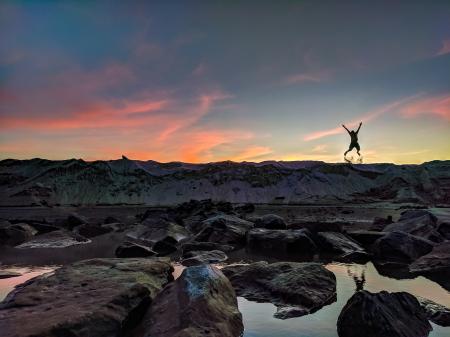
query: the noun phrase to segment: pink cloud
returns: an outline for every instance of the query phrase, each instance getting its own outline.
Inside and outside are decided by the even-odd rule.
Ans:
[[[446,54],[450,53],[450,39],[447,39],[442,42],[442,46],[441,48],[436,55],[438,55],[437,56]]]
[[[445,119],[450,121],[450,94],[443,95],[432,97],[420,99],[410,103],[401,108],[400,112],[404,116],[409,118],[416,117],[419,115],[423,115],[427,114],[436,116],[440,118]]]
[[[284,78],[281,82],[281,84],[285,85],[289,85],[305,83],[311,82],[312,83],[318,83],[327,81],[331,79],[332,73],[329,71],[321,70],[323,71],[313,72],[309,72],[290,75]]]

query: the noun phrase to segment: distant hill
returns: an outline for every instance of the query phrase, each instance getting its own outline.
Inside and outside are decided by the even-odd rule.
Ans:
[[[134,204],[165,205],[174,204],[194,199],[210,199],[234,202],[273,203],[298,204],[362,202],[407,202],[429,204],[450,204],[450,161],[435,161],[417,165],[371,164],[334,164],[310,161],[296,161],[288,162],[268,161],[259,163],[243,162],[222,162],[202,164],[191,164],[179,162],[164,163],[133,160],[124,157],[119,160],[88,162],[76,159],[55,161],[41,159],[21,160],[8,159],[0,161],[0,205],[109,204]]]

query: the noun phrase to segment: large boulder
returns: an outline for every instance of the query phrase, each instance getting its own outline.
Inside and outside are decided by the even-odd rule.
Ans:
[[[260,302],[270,302],[277,306],[278,310],[274,317],[282,319],[301,316],[317,311],[322,307],[336,300],[336,279],[334,274],[319,264],[314,263],[281,262],[269,264],[263,261],[245,265],[232,265],[221,269],[230,280],[239,296],[242,296],[249,300]]]
[[[173,279],[171,274],[173,270],[168,260],[154,259],[94,259],[79,262],[56,270],[52,276],[45,275],[32,279],[21,285],[11,292],[0,306],[0,317],[1,335],[11,337],[29,337],[33,336],[48,337],[64,336],[79,337],[89,336],[93,337],[116,336],[123,335],[135,326],[138,320],[142,318],[151,301],[164,286]],[[26,324],[23,323],[26,316]]]
[[[221,244],[213,242],[203,242],[191,241],[193,242],[182,243],[181,248],[183,255],[191,251],[204,251],[219,250],[223,252],[229,252],[235,249],[234,248],[234,247],[230,245]]]
[[[234,337],[241,336],[243,329],[242,316],[238,309],[236,295],[230,283],[220,270],[210,265],[187,267],[178,279],[165,287],[155,299],[150,309],[145,316],[140,330],[145,332],[137,336],[154,337]]]
[[[335,232],[318,232],[317,237],[322,251],[338,255],[334,258],[337,260],[344,261],[367,261],[370,257],[369,255],[361,245],[343,233]]]
[[[204,241],[220,243],[222,244],[241,245],[245,244],[246,233],[253,227],[253,223],[239,218],[233,215],[227,215],[223,214],[209,218],[203,222],[203,229],[196,235],[195,240],[204,242]]]
[[[382,237],[387,233],[384,232],[368,230],[354,230],[352,231],[348,231],[347,234],[349,237],[356,241],[360,244],[365,247],[367,247],[371,245],[378,239]]]
[[[437,230],[446,240],[450,240],[450,223],[448,222],[443,222],[438,225]]]
[[[0,279],[3,279],[17,277],[22,275],[21,273],[5,270],[0,270]]]
[[[115,256],[121,258],[147,257],[152,256],[157,254],[149,248],[145,246],[130,242],[124,242],[124,243],[117,247],[115,251]]]
[[[424,311],[415,297],[410,294],[405,292],[389,293],[385,291],[377,293],[373,293],[363,290],[355,293],[348,301],[340,313],[337,324],[337,328],[339,337],[359,337],[363,336],[368,337],[426,337],[432,329]]]
[[[373,254],[377,259],[386,261],[411,262],[428,253],[433,249],[433,243],[425,239],[400,231],[392,231],[375,241],[373,245]]]
[[[259,228],[254,228],[249,231],[247,235],[247,247],[251,250],[269,254],[277,253],[286,254],[306,254],[310,255],[317,252],[317,247],[311,237],[311,233],[307,229],[291,230],[275,230]]]
[[[393,222],[392,220],[392,216],[388,216],[387,218],[377,217],[375,217],[372,223],[369,228],[369,230],[374,231],[383,231],[385,227]]]
[[[280,216],[273,214],[268,214],[256,219],[254,223],[256,228],[277,229],[287,229],[287,225],[284,219]]]
[[[63,222],[62,225],[66,228],[71,230],[77,226],[88,223],[88,221],[86,217],[73,213],[74,214],[70,214]]]
[[[422,256],[415,261],[410,265],[410,271],[414,273],[426,274],[429,273],[437,274],[446,275],[450,276],[450,241],[446,241],[442,243],[435,246],[432,251],[427,254]]]
[[[403,212],[398,222],[389,225],[385,227],[383,231],[387,232],[396,231],[401,231],[435,242],[442,242],[444,239],[442,235],[438,232],[437,227],[437,219],[434,215],[427,211],[423,210],[408,210],[410,211]]]
[[[82,244],[86,244],[92,241],[82,236],[63,229],[35,236],[33,239],[19,245],[15,247],[18,248],[26,249],[33,248],[65,248],[70,246]]]
[[[12,224],[7,221],[3,221],[0,225],[0,245],[4,245],[13,246],[23,243],[32,238],[37,232],[34,228],[24,223],[20,223]]]
[[[219,250],[214,250],[210,251],[191,251],[183,255],[183,259],[184,258],[181,262],[182,265],[187,266],[191,266],[203,264],[207,264],[224,262],[228,259],[227,255],[223,252]]]
[[[428,299],[421,297],[417,297],[417,299],[425,311],[428,319],[434,323],[446,327],[450,327],[450,309],[442,305]]]
[[[84,224],[74,227],[73,231],[78,234],[84,237],[89,238],[95,237],[101,235],[102,235],[110,232],[114,230],[111,227],[107,226],[103,226],[91,224]]]

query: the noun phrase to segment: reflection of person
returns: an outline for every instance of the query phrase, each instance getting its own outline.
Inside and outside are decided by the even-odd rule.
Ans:
[[[360,146],[358,142],[358,134],[360,129],[362,125],[362,123],[361,121],[358,128],[355,133],[355,130],[349,131],[344,124],[342,125],[349,134],[351,138],[351,142],[349,148],[344,154],[344,156],[354,148],[356,148],[358,155],[360,155]]]
[[[364,290],[365,282],[366,284],[365,273],[365,268],[361,270],[360,276],[358,275],[359,273],[355,271],[355,272],[352,271],[350,267],[348,267],[347,270],[347,274],[352,277],[355,283],[356,288],[355,291],[359,291]]]

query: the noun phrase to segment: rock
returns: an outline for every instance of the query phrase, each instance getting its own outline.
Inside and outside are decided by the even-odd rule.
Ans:
[[[271,302],[279,308],[275,316],[282,319],[292,317],[296,317],[315,312],[325,305],[336,301],[336,279],[334,274],[319,264],[314,263],[281,262],[269,264],[263,261],[254,263],[247,265],[233,265],[225,267],[221,270],[229,278],[235,289],[238,296],[242,296],[249,300],[260,302]]]
[[[347,234],[348,236],[360,244],[365,247],[369,246],[375,242],[378,239],[384,236],[386,233],[384,232],[364,230],[355,230],[353,231],[348,231]]]
[[[178,279],[165,287],[155,299],[150,309],[145,316],[142,324],[144,333],[137,337],[207,337],[234,337],[241,336],[243,331],[242,317],[238,309],[236,295],[230,283],[220,270],[210,265],[202,265],[186,268]]]
[[[118,247],[117,248],[115,252],[115,256],[121,258],[145,257],[156,255],[156,253],[147,247],[134,243],[128,242],[124,242],[123,244]]]
[[[0,270],[0,279],[3,279],[17,277],[22,275],[23,274],[15,272],[4,270]]]
[[[340,313],[337,324],[337,328],[339,337],[359,337],[363,336],[368,337],[423,337],[428,335],[432,328],[427,319],[424,311],[415,297],[410,294],[405,292],[389,293],[385,291],[377,293],[373,293],[363,290],[355,293],[348,301]]]
[[[34,278],[19,286],[0,304],[0,324],[3,336],[16,337],[24,337],[37,336],[44,337],[67,336],[77,337],[88,336],[93,337],[116,336],[123,335],[134,327],[144,314],[152,300],[165,284],[173,279],[172,274],[173,269],[168,260],[152,259],[94,259],[79,262],[56,270],[52,276],[44,275]],[[26,324],[23,323],[26,316]]]
[[[446,240],[450,240],[450,223],[446,222],[443,222],[438,225],[437,230]]]
[[[32,240],[26,242],[20,245],[16,246],[16,248],[23,248],[21,249],[30,248],[64,248],[75,245],[90,243],[91,241],[75,233],[70,232],[66,230],[59,230],[35,236]]]
[[[293,230],[274,230],[259,228],[254,228],[249,231],[247,235],[247,243],[250,250],[265,252],[269,254],[275,253],[288,254],[306,254],[310,255],[317,252],[317,246],[311,238],[311,234],[307,229]]]
[[[428,253],[433,249],[433,243],[427,240],[399,231],[392,231],[374,242],[372,249],[375,257],[378,259],[388,261],[411,262]]]
[[[343,227],[346,223],[338,221],[330,222],[312,221],[310,222],[293,223],[288,227],[291,229],[308,229],[311,233],[315,234],[319,232],[343,232]]]
[[[227,255],[223,252],[218,250],[213,250],[211,251],[191,251],[186,254],[184,259],[181,262],[182,265],[187,266],[191,266],[203,264],[207,264],[224,262],[228,259]]]
[[[336,257],[337,260],[346,261],[367,261],[370,257],[368,253],[364,249],[361,245],[349,237],[342,233],[334,232],[318,232],[317,235],[322,251],[340,255]]]
[[[388,216],[387,218],[375,217],[372,224],[369,229],[371,231],[383,231],[386,226],[392,223],[393,223],[392,216]]]
[[[245,243],[246,233],[253,227],[253,223],[239,218],[232,215],[218,215],[203,221],[203,229],[196,235],[195,240],[204,242],[204,241],[235,245],[244,245]]]
[[[187,253],[191,251],[204,251],[219,250],[225,252],[229,252],[235,249],[234,248],[233,246],[229,245],[220,244],[212,242],[199,242],[193,241],[191,242],[185,243],[181,245],[181,248],[183,256]]]
[[[94,237],[108,233],[112,231],[112,228],[104,226],[89,224],[84,224],[74,227],[73,231],[78,234],[87,238],[91,238]]]
[[[123,232],[131,227],[132,226],[119,222],[115,223],[110,223],[101,225],[101,227],[106,228],[111,231],[116,232]]]
[[[401,217],[398,222],[390,224],[384,228],[384,232],[400,231],[426,239],[435,242],[442,242],[444,239],[442,235],[437,231],[437,220],[435,216],[428,212],[423,210],[411,210],[403,213]]]
[[[256,228],[277,229],[287,229],[287,226],[285,220],[281,217],[277,215],[272,214],[268,214],[256,219],[255,224],[254,224]]]
[[[442,326],[446,327],[450,326],[450,309],[442,305],[428,299],[422,297],[416,296],[417,299],[422,307],[425,311],[428,319],[434,323]]]
[[[35,229],[27,224],[23,223],[10,224],[9,222],[5,221],[0,224],[0,245],[4,245],[13,246],[23,243],[32,238],[37,232]]]
[[[239,205],[234,208],[234,211],[239,214],[242,215],[253,213],[255,210],[255,205],[251,203],[247,203],[245,204]]]
[[[121,221],[114,217],[110,216],[109,216],[104,219],[103,224],[109,224],[120,223]]]
[[[414,273],[425,274],[429,273],[445,275],[446,274],[450,275],[450,241],[446,241],[442,243],[435,246],[432,251],[427,254],[420,257],[410,265],[410,271]]]
[[[88,223],[88,220],[84,217],[77,214],[72,214],[67,217],[67,218],[63,223],[63,225],[67,228],[71,230],[75,227],[80,225]]]

